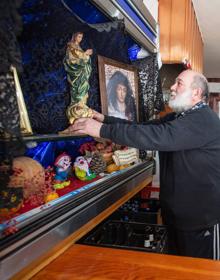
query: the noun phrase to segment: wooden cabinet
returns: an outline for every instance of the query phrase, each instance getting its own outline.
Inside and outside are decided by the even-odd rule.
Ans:
[[[188,60],[193,70],[201,72],[203,71],[203,43],[197,20],[193,5],[191,0],[159,0],[159,13],[160,35],[160,50],[162,58],[163,63],[169,64],[174,63],[182,63]]]

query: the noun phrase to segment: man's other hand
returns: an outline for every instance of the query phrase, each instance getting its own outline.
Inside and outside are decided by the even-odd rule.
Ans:
[[[104,115],[94,110],[93,111],[93,119],[99,122],[103,122],[104,120]]]
[[[71,133],[72,132],[73,132],[77,134],[82,134],[89,135],[93,137],[100,137],[100,131],[102,124],[102,123],[90,118],[80,118],[75,121],[73,125],[71,125],[69,129]]]

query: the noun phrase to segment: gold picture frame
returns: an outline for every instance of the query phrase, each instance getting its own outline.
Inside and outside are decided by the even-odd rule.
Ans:
[[[138,73],[137,68],[131,65],[116,61],[102,56],[98,56],[99,83],[100,89],[101,105],[103,114],[133,121],[139,121],[138,108],[139,101],[138,98]],[[125,88],[127,87],[124,99],[124,105],[120,107],[117,90],[117,84],[123,83]],[[118,101],[119,106],[116,105]],[[120,110],[123,106],[123,108],[120,112]],[[116,97],[112,96],[115,95]]]
[[[20,117],[20,126],[21,134],[24,135],[28,135],[33,134],[33,133],[30,122],[24,99],[18,76],[16,68],[13,66],[11,66],[11,70],[13,74],[15,85],[17,100]]]

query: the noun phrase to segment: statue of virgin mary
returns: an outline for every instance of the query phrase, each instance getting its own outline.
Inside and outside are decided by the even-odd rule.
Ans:
[[[71,101],[66,111],[68,119],[70,124],[73,124],[76,119],[83,117],[92,117],[92,110],[86,105],[88,96],[89,84],[89,78],[91,74],[92,69],[91,64],[91,60],[90,56],[92,55],[93,51],[92,49],[88,49],[84,52],[80,46],[80,43],[83,38],[83,32],[78,32],[73,35],[71,41],[67,45],[66,56],[65,54],[64,63],[65,70],[67,73],[67,79],[70,86]]]

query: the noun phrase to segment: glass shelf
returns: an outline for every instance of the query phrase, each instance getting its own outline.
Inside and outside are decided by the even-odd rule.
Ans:
[[[71,140],[89,137],[88,135],[84,135],[64,134],[38,134],[34,135],[30,135],[24,136],[22,138],[24,142],[37,142],[54,141]]]
[[[59,141],[67,140],[71,140],[85,138],[92,138],[91,136],[87,135],[83,135],[65,134],[34,134],[32,135],[24,135],[23,134],[22,139],[25,143],[40,142]],[[3,138],[5,139],[0,139],[0,144],[8,143],[12,141],[19,141],[19,139],[15,138]]]

